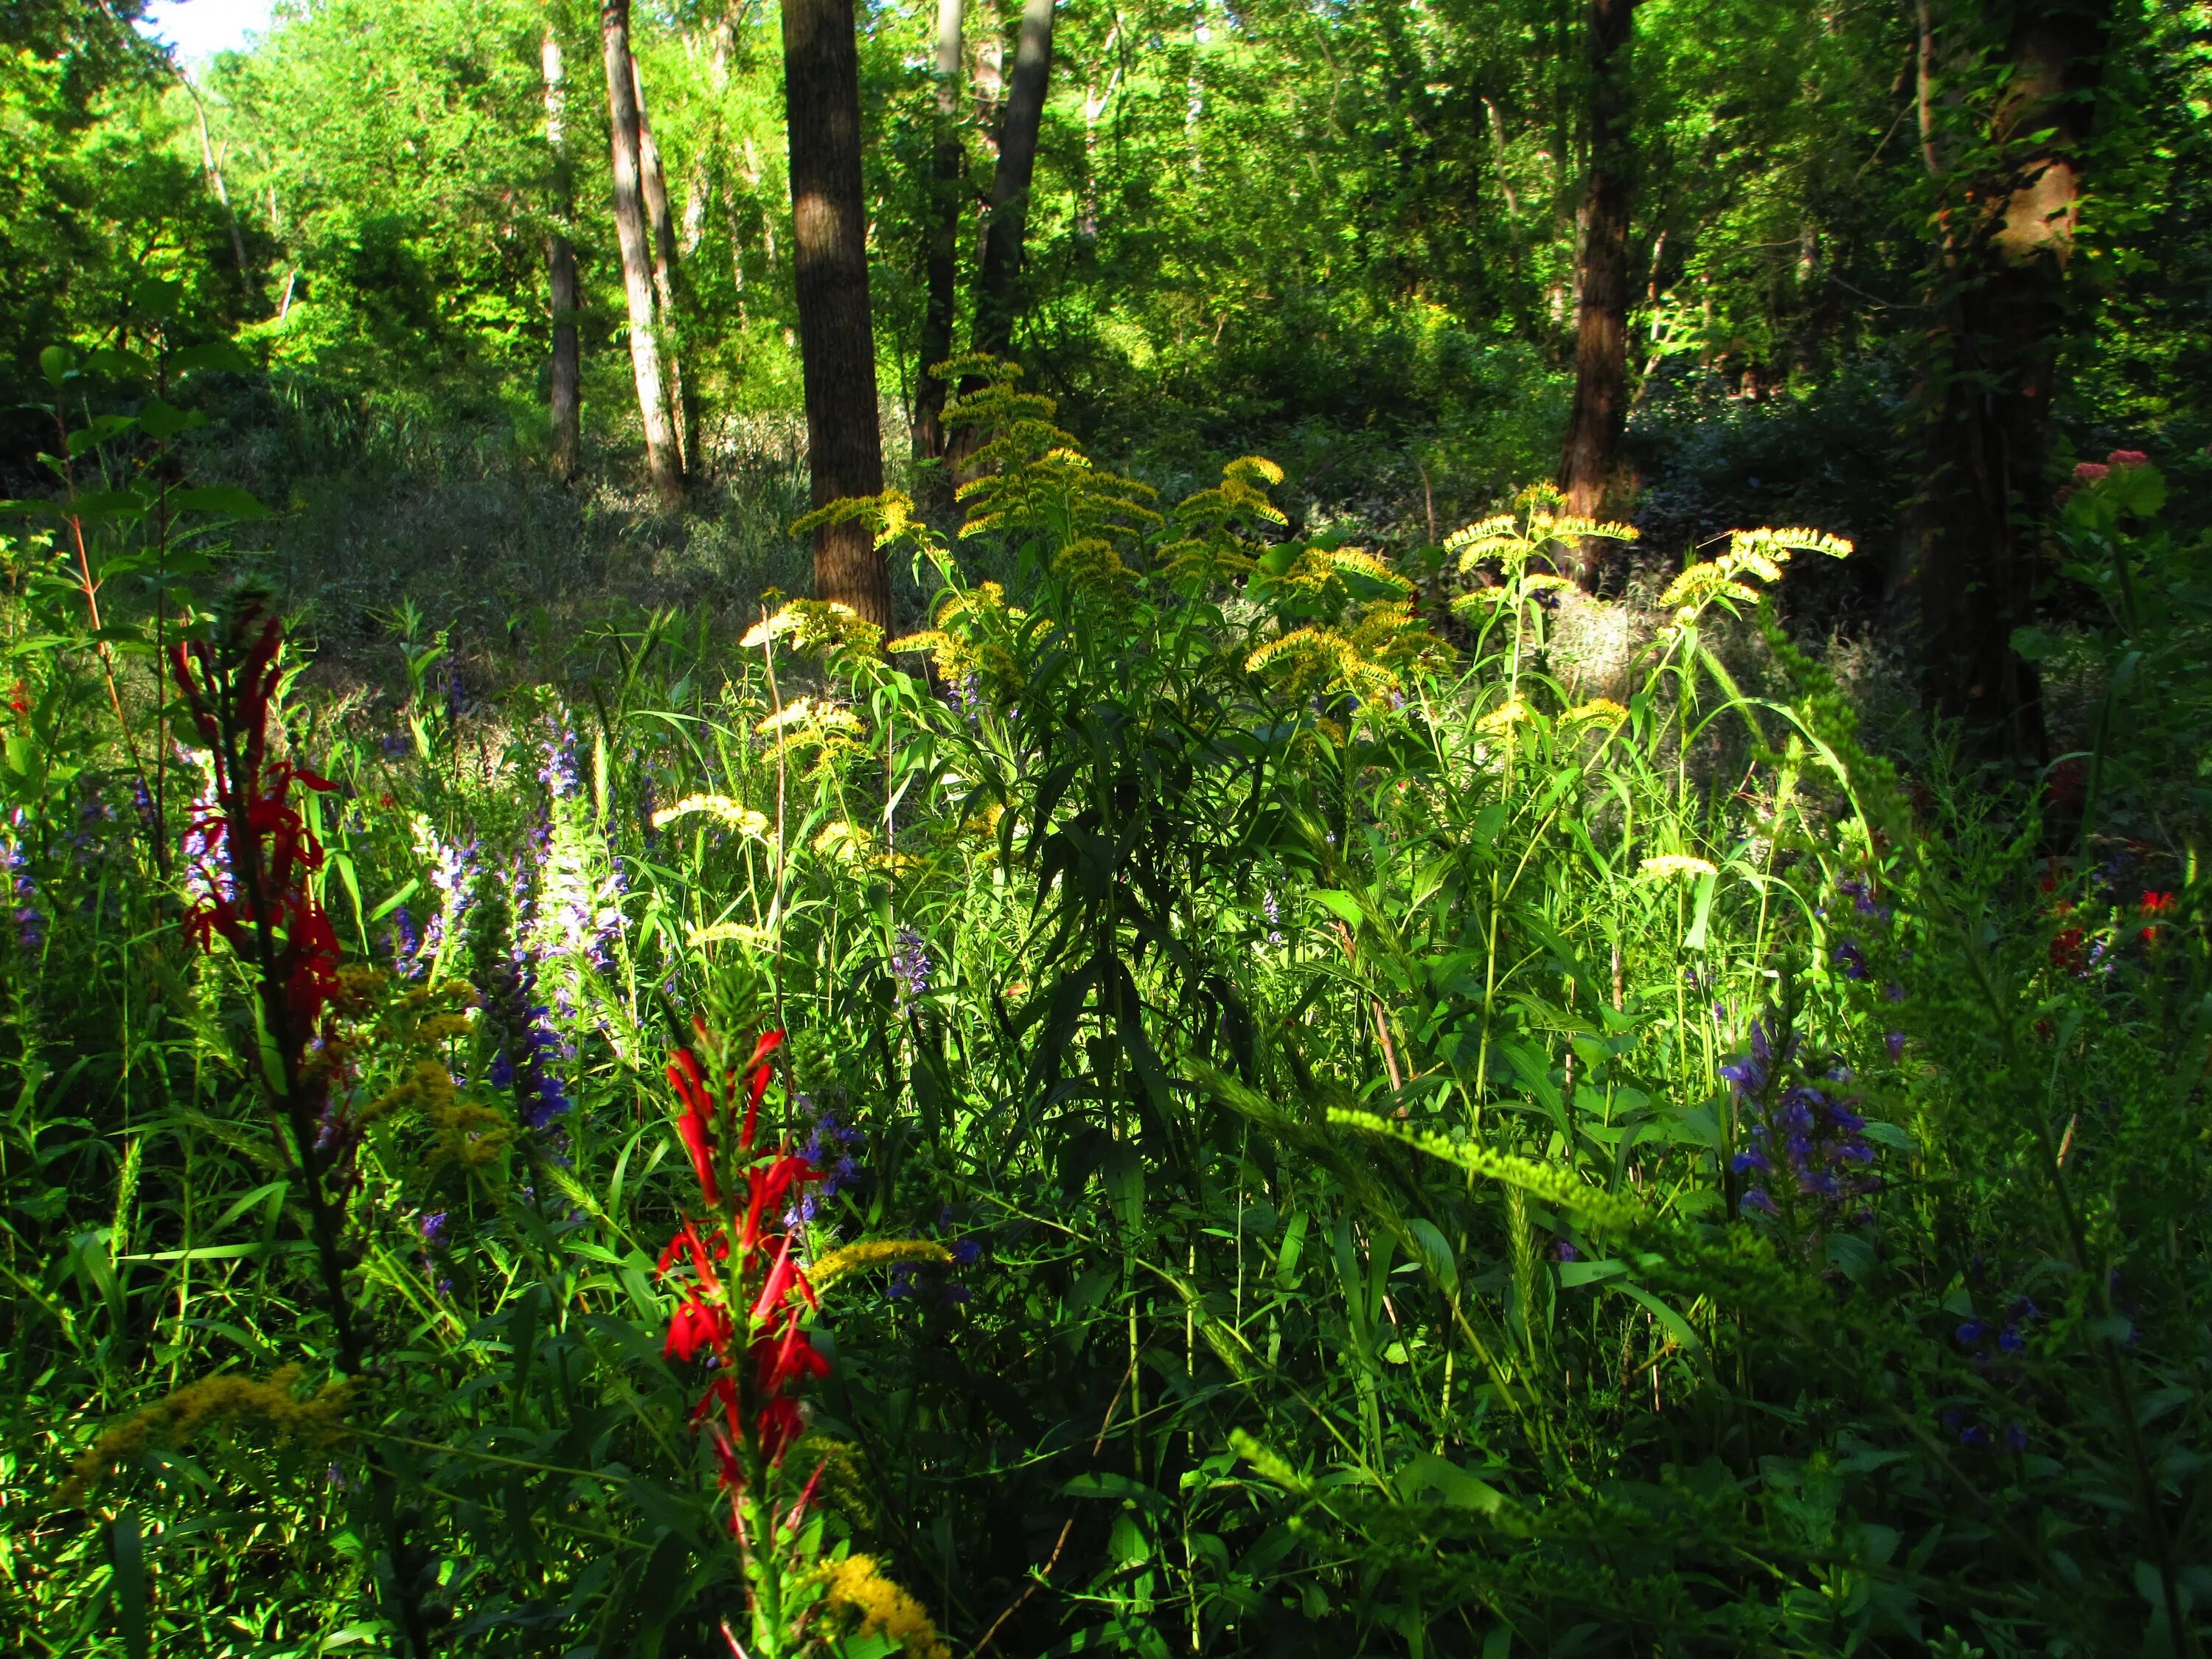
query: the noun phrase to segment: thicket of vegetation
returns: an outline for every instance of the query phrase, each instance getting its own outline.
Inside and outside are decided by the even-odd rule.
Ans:
[[[2212,994],[2203,860],[2212,735],[2206,173],[2212,15],[2102,0],[1217,5],[631,7],[307,0],[248,52],[184,72],[134,33],[132,0],[32,0],[1,22],[0,426],[0,851],[10,890],[0,971],[0,1641],[25,1654],[887,1656],[2197,1653],[2212,1599],[2205,1243]]]

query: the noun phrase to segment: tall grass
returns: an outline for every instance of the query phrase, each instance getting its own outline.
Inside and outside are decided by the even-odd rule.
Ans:
[[[31,1653],[406,1651],[573,1654],[744,1651],[1074,1653],[2083,1652],[2193,1650],[2208,1582],[2201,1467],[2206,969],[2193,805],[2118,719],[2084,773],[2138,825],[2113,844],[2093,801],[1980,794],[1942,764],[1902,779],[1765,606],[1784,564],[1846,551],[1814,532],[1752,532],[1674,583],[1663,627],[1602,696],[1569,684],[1547,637],[1561,542],[1591,533],[1539,491],[1454,540],[1441,570],[1408,574],[1345,540],[1285,541],[1261,460],[1170,507],[1095,465],[1002,374],[963,410],[994,434],[963,544],[948,548],[896,497],[853,504],[933,605],[923,634],[892,642],[806,601],[744,622],[667,610],[547,641],[559,672],[494,700],[459,682],[428,623],[403,633],[407,697],[389,721],[285,681],[276,747],[337,782],[303,808],[325,854],[313,883],[348,958],[326,1122],[346,1255],[335,1291],[318,1270],[300,1152],[270,1126],[251,964],[191,941],[191,876],[175,850],[206,763],[137,655],[112,706],[62,536],[9,538],[7,637],[22,676],[6,756],[16,917],[5,952],[3,1577],[12,1645]],[[660,1251],[683,1219],[714,1221],[663,1068],[698,1018],[715,1043],[786,1030],[762,1133],[829,1169],[852,1130],[850,1180],[787,1223],[804,1260],[857,1262],[811,1328],[824,1367],[782,1463],[719,1464]],[[2078,519],[2083,559],[2144,584],[2153,552],[2121,517]],[[1713,645],[1732,612],[1761,635],[1765,684]],[[173,586],[125,612],[166,629],[188,620]],[[111,556],[143,556],[155,516],[121,517]],[[343,1377],[333,1311],[342,1300],[367,1357]],[[2170,538],[2154,555],[2180,583],[2197,554]],[[2179,600],[2156,648],[2186,657]]]

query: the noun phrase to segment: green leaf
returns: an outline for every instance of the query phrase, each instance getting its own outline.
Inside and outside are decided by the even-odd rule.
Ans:
[[[1508,1502],[1504,1495],[1486,1481],[1432,1452],[1418,1453],[1398,1474],[1398,1484],[1401,1495],[1410,1499],[1432,1490],[1449,1505],[1487,1515],[1495,1513]]]
[[[149,1650],[147,1590],[142,1538],[135,1510],[126,1509],[107,1528],[112,1568],[112,1592],[117,1622],[129,1659],[147,1659]]]
[[[92,491],[80,494],[64,506],[64,514],[87,519],[109,517],[141,517],[147,512],[147,504],[143,498],[131,491]]]
[[[1426,1219],[1413,1218],[1407,1223],[1407,1233],[1423,1263],[1448,1293],[1458,1284],[1458,1268],[1454,1251],[1442,1232]]]
[[[58,345],[51,345],[40,351],[39,361],[40,369],[50,385],[58,389],[76,368],[76,357],[68,347]]]
[[[1628,1270],[1628,1263],[1617,1259],[1602,1259],[1591,1261],[1578,1261],[1562,1263],[1558,1269],[1559,1281],[1563,1288],[1575,1288],[1607,1280],[1625,1274]]]
[[[155,397],[148,400],[139,411],[137,421],[142,429],[156,440],[166,440],[184,432],[205,427],[209,422],[204,412],[182,410]]]
[[[1702,1354],[1705,1346],[1703,1340],[1681,1314],[1641,1286],[1623,1280],[1609,1282],[1607,1287],[1629,1297],[1650,1310],[1658,1323],[1686,1349],[1694,1354]]]
[[[256,365],[235,343],[225,340],[198,344],[179,349],[171,359],[172,367],[181,374],[211,369],[241,374],[252,373]]]
[[[1337,890],[1316,889],[1310,896],[1333,915],[1350,926],[1358,926],[1363,919],[1364,912],[1357,898],[1348,892]]]
[[[180,279],[149,276],[143,279],[133,288],[131,297],[131,308],[142,318],[157,319],[174,316],[184,293],[184,284]]]
[[[1718,876],[1711,873],[1699,876],[1697,885],[1692,924],[1683,940],[1684,949],[1702,951],[1707,947],[1708,928]]]

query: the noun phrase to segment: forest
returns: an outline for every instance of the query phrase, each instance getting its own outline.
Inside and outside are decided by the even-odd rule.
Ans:
[[[2212,3],[2136,0],[285,0],[233,51],[172,48],[140,0],[11,0],[0,20],[0,1650],[13,1656],[772,1659],[2202,1656],[2212,1629]]]

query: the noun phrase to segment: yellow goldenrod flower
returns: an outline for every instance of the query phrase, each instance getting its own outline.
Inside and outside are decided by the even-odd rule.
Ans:
[[[1662,878],[1680,875],[1711,876],[1717,874],[1717,866],[1706,860],[1692,855],[1671,854],[1644,858],[1640,866],[1639,877]]]

